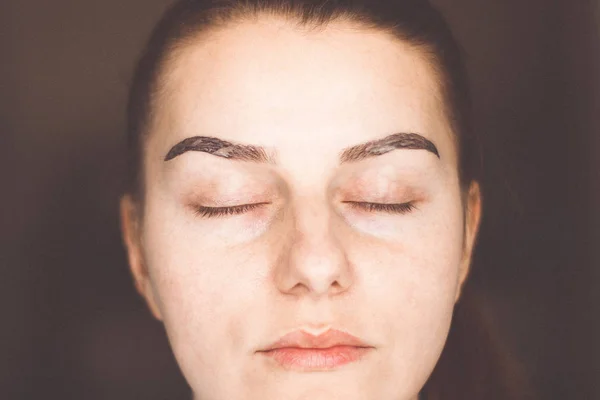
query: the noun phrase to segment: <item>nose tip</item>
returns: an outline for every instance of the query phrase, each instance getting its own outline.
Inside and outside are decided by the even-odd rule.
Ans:
[[[279,287],[282,292],[296,295],[307,294],[313,297],[338,294],[348,289],[352,281],[348,260],[341,242],[330,228],[318,230],[312,229],[311,231],[297,232],[292,236],[287,253],[286,262],[280,266]]]

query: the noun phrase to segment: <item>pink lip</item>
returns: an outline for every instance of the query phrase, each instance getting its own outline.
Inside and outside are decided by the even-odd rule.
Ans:
[[[352,335],[336,330],[330,330],[320,336],[315,336],[300,330],[286,335],[266,349],[259,352],[273,359],[284,368],[303,371],[328,370],[359,360],[373,348]]]

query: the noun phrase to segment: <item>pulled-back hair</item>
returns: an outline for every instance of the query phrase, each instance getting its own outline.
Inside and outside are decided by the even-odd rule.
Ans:
[[[328,23],[338,21],[350,22],[361,28],[384,32],[421,51],[433,68],[443,93],[446,113],[451,125],[458,151],[459,175],[463,192],[474,181],[479,181],[481,176],[481,152],[478,138],[471,126],[471,102],[462,51],[442,15],[426,0],[180,0],[169,8],[155,27],[137,65],[131,86],[128,107],[128,119],[129,193],[137,200],[143,199],[143,153],[157,99],[160,99],[161,84],[169,62],[185,45],[201,39],[202,34],[240,22],[264,16],[280,17],[301,28],[318,29],[326,27]],[[521,380],[511,361],[482,322],[471,285],[467,281],[460,300],[456,307],[448,338],[440,359],[421,393],[421,400],[503,400],[527,398]]]

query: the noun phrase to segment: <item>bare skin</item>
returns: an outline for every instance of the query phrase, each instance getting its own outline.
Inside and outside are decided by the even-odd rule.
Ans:
[[[164,87],[145,150],[145,202],[142,210],[126,195],[121,202],[123,232],[136,285],[156,317],[164,322],[175,356],[197,400],[338,400],[415,400],[437,361],[446,340],[454,306],[467,275],[481,214],[479,187],[472,183],[464,204],[461,197],[455,141],[442,103],[439,84],[431,66],[418,50],[382,33],[360,29],[346,22],[333,23],[319,32],[302,31],[283,20],[267,17],[218,30],[183,49],[168,67]],[[285,371],[257,353],[289,331],[301,329],[317,334],[330,327],[346,331],[374,346],[367,358],[331,371],[305,373]],[[169,152],[180,142],[199,136],[260,148],[252,157],[229,157],[202,150]],[[417,133],[420,146],[393,146],[368,156],[340,158],[345,150],[376,141],[397,133]],[[403,205],[375,208],[368,203]]]

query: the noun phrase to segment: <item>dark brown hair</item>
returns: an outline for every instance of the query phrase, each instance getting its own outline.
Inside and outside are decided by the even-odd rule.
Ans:
[[[478,138],[470,124],[471,103],[462,51],[441,14],[427,0],[180,0],[168,9],[154,29],[136,68],[130,92],[128,108],[129,192],[137,200],[143,199],[143,150],[156,99],[160,97],[161,81],[166,65],[177,50],[207,31],[250,18],[271,15],[282,17],[304,28],[319,29],[334,21],[350,21],[358,27],[385,32],[418,49],[430,60],[442,88],[448,117],[451,122],[459,154],[459,174],[464,192],[472,181],[479,181],[481,173],[481,153]],[[471,287],[467,282],[460,301],[456,307],[450,333],[440,360],[421,394],[423,400],[517,399],[526,398],[522,383],[506,354],[500,348],[478,314],[476,300]]]

